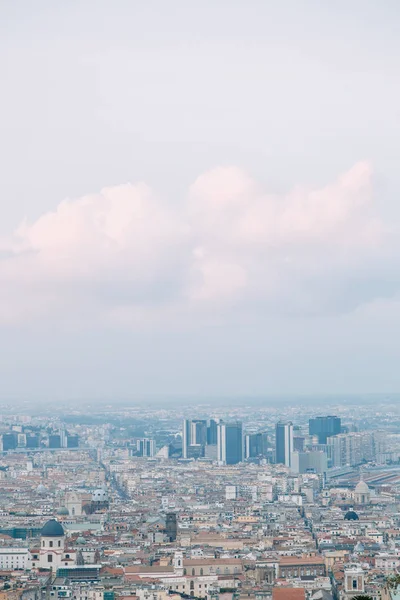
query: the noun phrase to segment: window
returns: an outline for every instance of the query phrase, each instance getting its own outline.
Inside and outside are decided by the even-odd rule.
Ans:
[[[45,547],[45,542],[43,539],[42,546]]]
[[[53,561],[53,557],[50,553],[47,557],[47,560],[49,563]]]
[[[196,575],[195,574],[195,570],[196,569],[192,568],[192,576]]]
[[[204,573],[203,568],[200,568],[200,575],[202,576]]]
[[[187,570],[185,567],[183,570],[183,575],[187,575]]]
[[[61,542],[59,539],[58,543],[58,547],[61,547]]]
[[[357,590],[357,580],[355,579],[353,579],[352,586],[353,589],[356,590]]]
[[[68,554],[66,554],[66,559],[69,559],[70,557],[70,555]]]
[[[51,541],[53,540],[49,541],[49,547],[53,547],[53,541]]]

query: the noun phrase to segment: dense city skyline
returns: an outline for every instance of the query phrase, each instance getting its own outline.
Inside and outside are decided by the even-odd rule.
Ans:
[[[332,404],[317,408],[310,404],[169,406],[82,406],[69,409],[49,405],[32,414],[24,408],[3,407],[0,417],[0,591],[2,600],[133,600],[205,600],[357,600],[398,600],[400,529],[399,508],[400,486],[400,406],[387,402],[380,405]]]

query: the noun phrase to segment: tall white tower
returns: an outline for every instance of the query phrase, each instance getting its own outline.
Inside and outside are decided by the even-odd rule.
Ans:
[[[275,432],[276,430],[276,464],[283,464],[290,467],[292,462],[293,444],[293,424],[290,422],[286,423],[280,422],[276,424]]]
[[[183,574],[183,552],[179,551],[176,551],[174,555],[174,570],[176,575],[178,576],[182,576]]]

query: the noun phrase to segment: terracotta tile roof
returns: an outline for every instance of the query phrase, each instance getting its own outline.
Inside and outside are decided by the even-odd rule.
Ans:
[[[211,565],[211,566],[218,565],[241,565],[242,563],[241,559],[229,558],[223,559],[216,559],[210,558],[212,559],[183,559],[183,566],[186,567],[202,566]]]
[[[272,600],[305,600],[305,592],[304,588],[291,588],[284,587],[280,588],[274,588],[272,592]]]
[[[152,573],[156,574],[158,573],[162,574],[163,573],[170,573],[174,572],[174,568],[171,566],[156,566],[154,567],[152,566],[134,565],[125,568],[125,574],[129,574]]]
[[[279,560],[279,565],[282,566],[295,565],[293,566],[310,565],[321,564],[321,565],[325,564],[323,558],[319,556],[303,557],[297,557],[293,556],[291,557],[281,557]]]

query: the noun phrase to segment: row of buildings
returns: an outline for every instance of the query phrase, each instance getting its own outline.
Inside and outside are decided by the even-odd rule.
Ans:
[[[46,447],[50,449],[71,448],[79,448],[79,436],[75,434],[71,434],[65,429],[60,429],[51,433],[45,432],[39,432],[25,431],[22,426],[12,430],[3,432],[0,436],[0,451],[4,452],[23,449],[35,450],[41,448]]]
[[[341,425],[341,418],[333,416],[310,418],[308,436],[306,437],[296,430],[292,422],[278,422],[275,427],[275,439],[274,446],[270,447],[267,432],[244,433],[242,422],[229,422],[201,419],[184,419],[182,430],[182,458],[187,459],[205,459],[214,460],[221,464],[236,464],[244,460],[255,459],[263,459],[290,467],[294,472],[301,473],[307,472],[326,473],[329,467],[353,466],[376,459],[384,453],[384,437],[376,432],[343,432]],[[140,440],[138,444],[142,446],[150,441]],[[156,455],[145,453],[142,449],[141,456],[152,456]]]
[[[215,460],[221,464],[237,464],[243,460],[267,455],[268,449],[268,438],[266,433],[243,434],[243,426],[241,422],[218,422],[214,419],[207,420],[197,419],[192,420],[184,419],[182,430],[182,455],[183,459],[196,458],[207,458]]]

